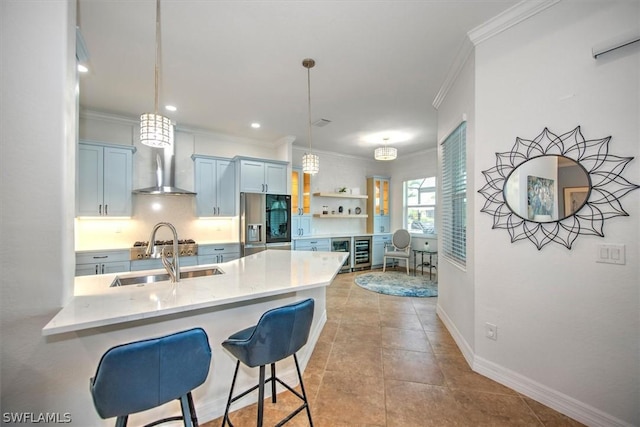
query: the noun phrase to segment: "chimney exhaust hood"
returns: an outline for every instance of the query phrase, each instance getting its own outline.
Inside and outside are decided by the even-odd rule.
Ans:
[[[156,186],[139,189],[133,191],[134,194],[161,195],[194,195],[197,193],[175,187],[175,158],[172,147],[161,150],[164,151],[164,162],[159,151],[162,149],[157,149],[156,156],[155,174],[156,176]]]

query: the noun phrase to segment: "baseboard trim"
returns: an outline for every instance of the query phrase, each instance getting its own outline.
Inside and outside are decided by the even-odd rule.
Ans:
[[[464,338],[457,328],[453,322],[438,303],[436,310],[437,314],[451,335],[461,351],[465,359],[471,368],[474,364],[474,359],[475,355],[473,349]]]
[[[516,372],[476,355],[471,346],[464,338],[445,311],[438,304],[437,314],[455,341],[472,370],[486,377],[491,379],[586,425],[594,427],[634,427],[633,425],[558,391],[548,387]]]

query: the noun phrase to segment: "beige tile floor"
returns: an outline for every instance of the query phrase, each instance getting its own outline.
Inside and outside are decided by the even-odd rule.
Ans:
[[[581,426],[578,422],[472,371],[436,313],[437,298],[411,298],[382,295],[361,288],[353,283],[357,273],[339,274],[327,290],[327,311],[328,319],[304,374],[305,389],[309,398],[314,425],[320,427],[363,426]],[[265,400],[265,426],[273,426],[300,402],[289,391],[278,394],[278,403]],[[256,425],[256,404],[231,413],[231,421],[238,427]],[[290,421],[286,426],[309,426],[304,410]],[[206,427],[221,426],[221,418],[202,425]]]

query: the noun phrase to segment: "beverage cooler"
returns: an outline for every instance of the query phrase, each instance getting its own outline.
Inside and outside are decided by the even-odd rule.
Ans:
[[[370,269],[372,264],[371,253],[372,244],[372,240],[371,236],[358,236],[354,238],[353,263],[353,270]]]

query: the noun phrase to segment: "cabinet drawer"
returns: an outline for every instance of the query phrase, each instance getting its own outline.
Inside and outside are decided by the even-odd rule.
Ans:
[[[330,239],[304,239],[300,240],[295,240],[295,250],[306,251],[313,251],[311,250],[320,251],[330,251],[331,245]]]
[[[198,255],[198,265],[214,264],[231,261],[240,258],[239,252],[224,252],[219,254],[213,255]]]
[[[130,257],[130,250],[115,250],[113,251],[90,251],[76,252],[76,265],[83,264],[89,264],[110,262],[129,261]]]
[[[75,272],[75,276],[80,276],[93,275],[126,272],[130,271],[130,265],[129,261],[120,261],[116,262],[97,262],[85,264],[76,264]]]
[[[198,255],[204,256],[209,255],[215,255],[224,254],[228,253],[233,252],[239,253],[240,249],[239,244],[235,243],[231,243],[227,244],[200,245],[198,245]]]

